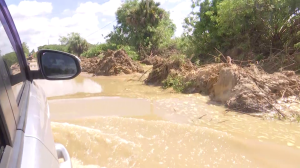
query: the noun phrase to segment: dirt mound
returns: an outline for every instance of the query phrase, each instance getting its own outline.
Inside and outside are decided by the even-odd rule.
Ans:
[[[240,109],[247,112],[266,111],[274,109],[278,99],[285,98],[292,96],[296,96],[299,97],[300,91],[300,85],[298,84],[300,81],[299,77],[295,75],[294,71],[286,71],[269,74],[259,69],[254,65],[247,68],[242,68],[235,65],[228,68],[225,68],[221,70],[218,81],[214,86],[213,98],[218,101],[225,102],[228,107],[239,110]],[[277,111],[280,109],[276,109]]]
[[[87,58],[83,57],[79,59],[81,59],[81,67],[83,72],[94,73],[95,68],[96,68],[98,63],[100,60],[100,58],[99,57]]]
[[[140,73],[144,72],[143,68],[137,63],[132,60],[126,53],[126,52],[122,50],[114,51],[108,50],[104,55],[103,59],[97,58],[86,58],[82,59],[81,67],[82,65],[82,71],[95,74],[96,75],[102,75],[106,76],[122,74],[122,73],[126,74],[130,74],[135,72],[139,72]]]
[[[190,92],[196,93],[209,94],[212,100],[224,103],[226,105],[231,109],[240,110],[244,112],[258,112],[274,110],[281,111],[276,107],[279,99],[287,98],[292,96],[299,97],[300,93],[300,78],[292,71],[286,71],[269,74],[253,65],[243,68],[234,64],[218,63],[220,64],[210,64],[203,67],[196,67],[189,62],[187,63],[181,63],[177,61],[166,61],[154,66],[152,71],[146,80],[146,83],[151,84],[161,84],[169,78],[172,77],[180,77],[181,86],[184,87],[182,91],[192,93]]]
[[[152,84],[157,85],[161,84],[168,76],[172,76],[185,75],[186,73],[191,71],[195,69],[195,68],[191,62],[189,61],[183,62],[185,61],[177,60],[171,61],[167,61],[163,59],[160,63],[159,61],[158,63],[153,65],[153,68],[145,82],[148,84]]]
[[[164,60],[165,59],[160,57],[156,55],[154,56],[148,57],[142,61],[140,62],[147,65],[153,65],[161,63],[164,61]]]

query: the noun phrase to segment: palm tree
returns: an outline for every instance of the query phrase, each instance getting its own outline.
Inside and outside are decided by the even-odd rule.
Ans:
[[[79,56],[79,58],[81,54],[88,49],[88,44],[86,40],[81,37],[79,33],[74,33],[74,32],[70,34],[69,33],[67,37],[60,37],[60,42],[66,45],[67,45],[68,51],[68,52],[73,53]]]
[[[139,3],[138,7],[131,10],[126,20],[128,24],[129,24],[135,27],[145,28],[146,27],[149,25],[155,27],[159,24],[159,21],[163,18],[164,14],[164,11],[160,8],[159,7],[160,3],[156,3],[152,0],[142,0],[141,3]]]

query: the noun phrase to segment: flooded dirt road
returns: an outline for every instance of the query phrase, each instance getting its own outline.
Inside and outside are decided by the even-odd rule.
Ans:
[[[229,112],[222,106],[217,105],[207,97],[196,94],[188,95],[174,93],[170,90],[163,90],[158,87],[146,86],[136,80],[139,76],[97,77],[92,77],[83,74],[75,79],[68,81],[36,81],[39,85],[43,87],[48,97],[51,112],[52,126],[53,133],[56,141],[65,145],[70,153],[74,167],[113,167],[117,168],[124,167],[160,168],[203,167],[300,167],[300,124],[286,121],[275,121],[234,112]]]

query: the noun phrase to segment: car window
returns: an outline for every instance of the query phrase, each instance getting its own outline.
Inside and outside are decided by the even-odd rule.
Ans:
[[[3,26],[2,22],[0,22],[0,55],[3,59],[4,60],[5,68],[7,72],[10,77],[11,81],[10,81],[12,88],[13,93],[16,99],[18,98],[18,96],[23,84],[23,79],[24,81],[25,77],[24,73],[21,73],[21,71],[17,56],[15,51],[9,39]]]

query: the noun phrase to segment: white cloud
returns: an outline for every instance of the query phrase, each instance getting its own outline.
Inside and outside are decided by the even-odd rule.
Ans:
[[[155,0],[155,2],[159,2],[162,6],[167,0]]]
[[[0,56],[2,56],[8,53],[13,51],[13,49],[8,37],[5,32],[4,28],[1,22],[0,23],[0,40],[1,38],[0,43]]]
[[[168,2],[174,3],[181,2],[183,0],[168,0]]]
[[[184,22],[184,20],[188,15],[191,11],[191,6],[192,4],[190,0],[185,0],[183,1],[182,1],[173,8],[169,10],[170,12],[170,17],[175,25],[176,25],[176,29],[175,36],[179,36],[183,33],[183,29],[182,25]],[[174,1],[176,0],[172,0]]]
[[[52,9],[52,4],[48,2],[44,2],[30,1],[22,1],[17,5],[19,6],[14,5],[10,5],[9,8],[10,11],[12,15],[20,15],[29,17],[32,16],[36,16],[40,15],[47,14],[51,13]]]
[[[68,15],[73,13],[70,9],[66,9],[61,13],[64,15]]]
[[[191,0],[155,0],[156,2],[160,2],[161,6],[160,7],[165,9],[165,10],[170,12],[170,17],[175,25],[176,25],[176,29],[175,36],[180,36],[183,32],[182,24],[184,23],[184,20],[192,10],[191,8],[192,2]]]
[[[69,15],[69,17],[49,17],[52,11],[52,4],[47,2],[26,1],[22,1],[17,5],[11,5],[8,7],[10,11],[15,23],[19,33],[21,40],[29,45],[30,49],[37,49],[38,46],[44,45],[49,43],[52,44],[59,44],[59,36],[64,36],[69,33],[74,32],[80,33],[82,37],[86,38],[88,42],[92,43],[103,42],[105,41],[104,37],[112,30],[112,26],[99,31],[91,36],[87,36],[96,31],[102,26],[98,20],[107,20],[107,17],[113,16],[117,9],[121,4],[121,0],[111,0],[103,4],[88,2],[79,4],[76,10],[72,11],[68,9],[66,9],[61,13]],[[98,16],[102,16],[101,18]]]
[[[101,4],[91,2],[81,3],[79,7],[76,10],[76,12],[82,14],[93,13],[102,13],[104,15],[110,16],[114,16],[117,9],[121,4],[121,0],[109,0],[109,1],[104,3],[100,5]]]
[[[181,0],[155,0],[155,2],[159,2],[162,6],[163,5],[166,3],[170,4],[171,3],[177,3],[183,1]]]

